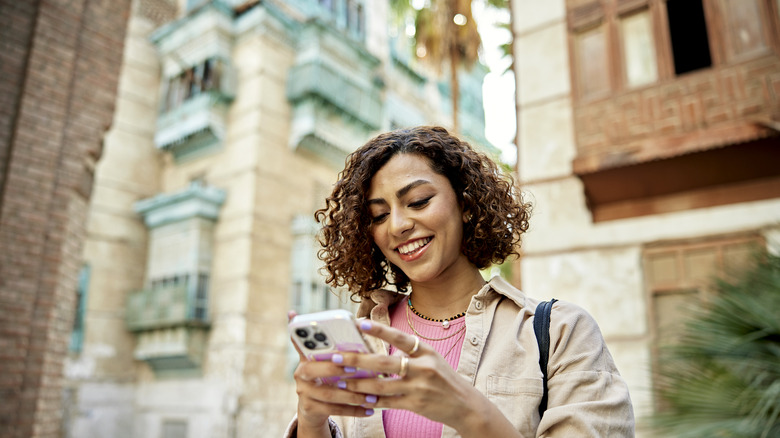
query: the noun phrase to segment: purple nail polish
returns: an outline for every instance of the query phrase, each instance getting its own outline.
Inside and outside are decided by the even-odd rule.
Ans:
[[[344,372],[349,373],[354,373],[356,372],[356,368],[354,367],[344,367]]]
[[[333,363],[335,363],[339,364],[343,362],[343,356],[339,354],[334,354],[331,359]]]
[[[366,398],[366,402],[369,403],[376,403],[377,401],[377,396],[373,395],[367,395]]]
[[[372,324],[371,321],[365,320],[360,322],[360,328],[363,330],[369,330],[372,328]]]
[[[367,409],[365,412],[366,415],[368,416],[372,416],[374,414],[374,410],[372,409]]]
[[[342,380],[341,380],[337,382],[337,386],[341,389],[346,389],[347,387],[347,382]]]

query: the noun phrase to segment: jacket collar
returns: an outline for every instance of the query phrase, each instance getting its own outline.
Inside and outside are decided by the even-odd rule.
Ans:
[[[491,290],[512,300],[518,307],[523,308],[526,306],[526,296],[523,292],[516,288],[500,276],[497,275],[492,277],[488,284],[490,288],[483,288],[477,295],[478,298],[489,296]]]
[[[389,307],[406,298],[408,295],[382,289],[371,292],[369,299],[363,299],[361,302],[357,312],[357,318],[363,318],[368,317],[372,320],[382,322],[386,324],[390,324],[389,313]],[[526,304],[526,295],[499,276],[494,276],[474,297],[477,299],[488,301],[492,298],[493,293],[505,296],[511,300],[521,308],[524,308]]]

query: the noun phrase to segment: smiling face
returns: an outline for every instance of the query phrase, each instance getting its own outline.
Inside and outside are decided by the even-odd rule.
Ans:
[[[375,244],[390,262],[401,269],[409,278],[412,283],[422,283],[438,279],[442,276],[470,266],[468,259],[461,251],[464,215],[453,188],[446,177],[433,171],[427,158],[420,155],[401,153],[392,157],[372,178],[368,193],[369,212],[372,218],[371,235]]]

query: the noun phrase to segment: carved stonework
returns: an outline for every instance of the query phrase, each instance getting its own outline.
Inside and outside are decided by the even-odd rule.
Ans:
[[[603,165],[606,151],[612,156],[623,155],[627,164],[632,161],[631,156],[644,153],[645,143],[650,140],[657,145],[663,138],[682,139],[703,130],[734,125],[741,129],[748,124],[771,124],[778,116],[777,109],[780,104],[774,91],[780,89],[780,64],[775,56],[768,56],[743,63],[691,74],[653,86],[627,92],[612,98],[579,105],[574,109],[578,154],[577,165],[580,171],[595,170]],[[694,144],[685,147],[683,140],[672,142],[687,150],[678,150],[673,153],[689,152],[693,149],[701,150],[716,145]],[[761,137],[765,135],[758,133],[747,137]],[[664,152],[656,147],[655,154]],[[611,162],[610,168],[620,163]]]

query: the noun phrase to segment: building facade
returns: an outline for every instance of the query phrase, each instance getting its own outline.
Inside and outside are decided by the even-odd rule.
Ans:
[[[360,0],[170,1],[134,0],[130,14],[115,114],[95,175],[79,287],[79,309],[66,368],[65,431],[71,437],[149,437],[172,438],[279,436],[294,413],[296,398],[291,374],[297,361],[286,331],[288,309],[303,312],[350,304],[325,288],[316,256],[314,211],[322,206],[347,154],[381,131],[419,124],[450,124],[448,86],[429,75],[409,57],[403,34],[392,25],[388,2]],[[462,76],[460,125],[466,138],[485,148],[481,85],[484,69],[476,68]]]
[[[521,262],[522,286],[531,295],[570,300],[584,306],[598,321],[623,376],[628,380],[639,424],[639,435],[646,433],[640,420],[656,408],[652,392],[655,349],[660,343],[673,342],[686,305],[705,299],[712,274],[725,274],[745,263],[757,246],[778,252],[780,243],[780,103],[780,2],[773,0],[561,0],[540,2],[513,0],[519,136],[518,174],[535,207]]]

